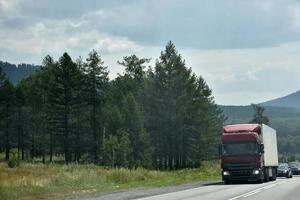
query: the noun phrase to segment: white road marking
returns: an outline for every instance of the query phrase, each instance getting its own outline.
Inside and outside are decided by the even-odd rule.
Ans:
[[[229,199],[229,200],[233,200],[241,198],[245,198],[253,195],[263,191],[269,189],[278,185],[284,184],[285,183],[289,181],[283,181],[279,183],[273,183],[268,185],[254,190],[240,195],[234,197]]]
[[[261,190],[257,190],[259,191],[255,191],[250,193],[243,196],[245,198],[249,196],[251,196],[257,193],[261,192]]]
[[[235,197],[229,199],[229,200],[233,200],[238,199],[242,197],[245,197],[250,196],[257,193],[261,191],[261,188],[257,189],[256,189],[252,191],[239,195]]]
[[[264,188],[264,189],[268,189],[273,187],[277,185],[280,185],[278,184],[273,184],[269,185],[265,187]]]

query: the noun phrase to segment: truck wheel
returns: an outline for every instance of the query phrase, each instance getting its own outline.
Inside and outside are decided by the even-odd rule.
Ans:
[[[264,182],[269,182],[269,174],[267,169],[263,170],[265,171],[264,174]]]
[[[275,181],[277,177],[277,175],[276,177],[277,172],[275,168],[272,168],[272,181]]]
[[[260,178],[262,179],[258,179],[257,182],[257,183],[261,184],[264,183],[264,178]]]
[[[230,181],[226,180],[224,182],[225,186],[226,185],[230,184]]]

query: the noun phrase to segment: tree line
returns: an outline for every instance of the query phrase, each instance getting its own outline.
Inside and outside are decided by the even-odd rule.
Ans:
[[[203,160],[213,159],[217,157],[217,147],[220,141],[224,116],[215,103],[211,90],[203,78],[194,74],[177,51],[173,43],[169,42],[155,63],[154,67],[149,66],[150,58],[139,58],[135,55],[126,56],[117,63],[125,68],[125,73],[119,74],[114,80],[109,80],[109,71],[101,57],[95,50],[91,51],[86,59],[79,58],[75,61],[65,52],[57,61],[48,55],[43,60],[42,66],[27,78],[23,79],[15,86],[6,78],[4,73],[0,70],[0,151],[4,153],[6,161],[10,159],[12,149],[17,149],[18,158],[24,160],[31,160],[39,157],[44,162],[53,162],[55,156],[63,156],[65,163],[93,163],[104,166],[133,168],[142,167],[155,169],[168,170],[199,166]]]

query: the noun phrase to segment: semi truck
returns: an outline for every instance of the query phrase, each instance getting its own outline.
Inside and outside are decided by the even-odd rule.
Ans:
[[[276,180],[277,169],[278,165],[278,158],[277,141],[276,130],[264,124],[236,124],[232,125],[227,125],[223,127],[222,143],[220,146],[222,177],[225,184],[229,184],[238,181],[253,181],[262,183]]]

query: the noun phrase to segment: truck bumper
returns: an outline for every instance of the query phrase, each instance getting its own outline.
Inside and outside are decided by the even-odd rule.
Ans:
[[[252,170],[233,170],[235,171],[227,170],[223,170],[222,173],[222,177],[223,181],[227,182],[242,181],[256,181],[263,180],[264,176],[261,169],[254,169],[258,171],[258,173],[252,173],[255,171],[251,169]],[[225,171],[229,173],[224,174]]]

